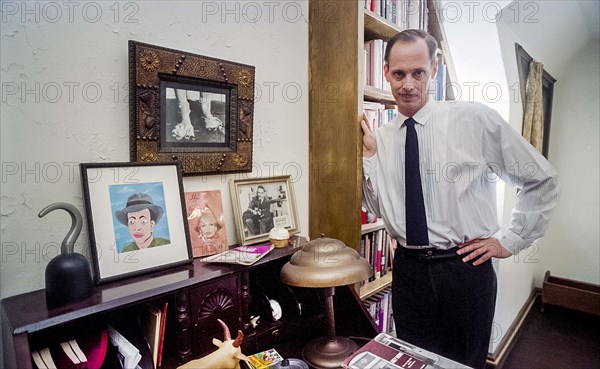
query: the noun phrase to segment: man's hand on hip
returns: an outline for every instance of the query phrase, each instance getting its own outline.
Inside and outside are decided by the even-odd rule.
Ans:
[[[500,258],[506,258],[513,255],[505,248],[504,248],[496,238],[490,237],[492,238],[477,239],[458,245],[459,249],[457,253],[463,257],[462,261],[467,262],[477,259],[472,263],[475,267],[485,262],[493,257]]]
[[[371,157],[377,153],[377,148],[376,139],[373,128],[366,115],[363,113],[362,119],[360,123],[363,131],[363,157]]]

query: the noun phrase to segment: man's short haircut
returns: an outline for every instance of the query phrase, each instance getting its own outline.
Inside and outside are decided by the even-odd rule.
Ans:
[[[436,57],[437,49],[438,45],[436,40],[430,34],[423,30],[419,29],[409,29],[398,33],[390,39],[388,40],[387,45],[385,52],[384,58],[385,64],[389,66],[389,55],[391,50],[395,43],[400,42],[404,42],[408,43],[417,41],[419,39],[425,40],[428,47],[429,55],[430,59],[432,63],[436,61]]]

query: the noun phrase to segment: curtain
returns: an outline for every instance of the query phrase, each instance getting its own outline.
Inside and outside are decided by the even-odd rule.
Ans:
[[[530,71],[527,79],[525,108],[523,126],[523,135],[538,151],[542,152],[543,141],[544,137],[543,127],[544,115],[542,93],[543,88],[542,84],[543,64],[534,60],[530,64]]]

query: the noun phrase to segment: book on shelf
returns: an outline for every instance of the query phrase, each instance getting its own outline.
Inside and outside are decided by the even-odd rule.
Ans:
[[[396,117],[398,113],[396,109],[392,108],[388,108],[382,104],[365,101],[363,104],[363,109],[365,114],[371,125],[374,129],[378,128],[387,124],[391,121]]]
[[[86,363],[88,361],[86,356],[79,345],[76,340],[71,340],[67,342],[69,346],[75,354],[80,362],[82,363]]]
[[[35,365],[38,369],[51,369],[55,368],[66,369],[75,368],[73,369],[88,368],[88,362],[87,358],[75,340],[70,340],[44,348],[40,350],[31,352],[32,359]]]
[[[140,314],[139,319],[142,331],[150,349],[154,368],[158,368],[158,358],[162,324],[162,310],[158,307],[150,303],[145,303]]]
[[[87,359],[85,355],[75,340],[60,343],[60,351],[57,356],[58,366],[61,368],[82,368],[87,367]]]
[[[382,260],[383,242],[385,230],[379,230],[376,234],[377,249],[375,255],[376,255],[375,260],[375,269],[377,277],[378,278],[380,278],[382,274],[381,269],[382,271]]]
[[[410,0],[364,0],[364,7],[365,9],[382,18],[391,24],[401,29],[404,29],[405,22],[404,20],[406,8],[406,2]]]
[[[60,345],[62,350],[64,353],[73,364],[79,364],[82,362],[81,361],[75,353],[71,347],[68,342],[62,342]]]
[[[389,236],[389,235],[385,230],[381,230],[382,235],[381,246],[380,272],[380,276],[382,277],[386,275],[387,273],[387,260],[388,256],[387,251],[387,247]]]
[[[413,345],[385,333],[380,333],[376,337],[360,348],[349,357],[343,361],[342,367],[348,369],[384,368],[391,369],[469,369],[469,367]]]
[[[38,369],[58,369],[54,361],[51,353],[50,348],[47,347],[36,351],[31,352],[31,355],[34,362]]]
[[[404,29],[427,29],[427,15],[426,0],[402,0],[404,7],[405,20]]]
[[[47,367],[40,355],[39,351],[34,351],[30,353],[32,354],[31,355],[34,363],[38,369],[46,369]]]
[[[378,292],[375,296],[379,301],[379,309],[378,311],[380,324],[379,325],[379,332],[388,333],[390,332],[391,323],[390,321],[391,299],[391,288],[386,288],[385,290]]]
[[[365,65],[365,83],[376,88],[384,90],[390,90],[389,85],[384,77],[383,69],[383,65],[385,50],[387,43],[381,39],[376,39],[372,40],[364,41],[364,49],[368,59]]]
[[[376,217],[375,214],[374,214],[364,207],[362,207],[361,210],[361,220],[362,228],[368,227],[369,224],[382,224],[384,223],[380,222],[380,218]]]
[[[364,305],[375,325],[377,328],[379,325],[379,315],[377,311],[378,307],[379,300],[373,296],[369,296],[371,297],[366,298],[363,302]]]
[[[381,228],[383,228],[385,224],[382,218],[373,218],[376,219],[372,222],[368,222],[361,225],[361,230],[363,234]]]
[[[142,358],[140,353],[138,349],[128,340],[120,333],[111,326],[109,325],[107,328],[108,337],[112,345],[112,346],[116,347],[118,353],[117,355],[122,368],[135,369],[138,365]]]
[[[214,255],[200,259],[200,260],[205,262],[228,263],[244,265],[251,265],[265,256],[275,247],[271,244],[265,244],[263,245],[239,246],[227,251]]]
[[[366,232],[361,236],[360,245],[360,255],[368,261],[372,267],[373,273],[369,280],[370,282],[380,278],[388,273],[393,263],[393,247],[394,241],[385,229],[381,228],[377,228]]]
[[[374,323],[380,333],[391,333],[394,329],[394,325],[392,311],[392,302],[391,287],[388,286],[387,288],[365,299],[363,303]]]
[[[168,302],[164,302],[163,307],[162,305],[161,324],[159,343],[158,352],[157,364],[157,368],[161,367],[162,363],[162,359],[164,344],[164,337],[165,333],[167,316],[168,308]]]

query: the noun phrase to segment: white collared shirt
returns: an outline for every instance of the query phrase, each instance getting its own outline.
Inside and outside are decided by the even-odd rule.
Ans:
[[[417,122],[415,128],[418,134],[420,169],[427,220],[430,245],[444,250],[475,239],[492,237],[500,230],[496,208],[496,183],[500,178],[508,184],[520,188],[512,214],[511,226],[500,238],[501,244],[514,254],[529,246],[534,241],[542,236],[548,227],[549,215],[558,202],[560,191],[556,172],[542,155],[536,150],[494,110],[482,104],[465,102],[435,102],[431,100],[413,117]],[[377,154],[369,158],[363,157],[363,201],[370,210],[384,219],[389,233],[402,245],[406,245],[404,170],[404,147],[406,139],[406,128],[403,123],[408,118],[399,113],[397,117],[386,125],[376,129]]]

